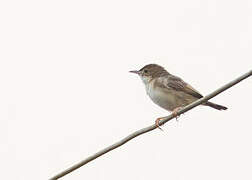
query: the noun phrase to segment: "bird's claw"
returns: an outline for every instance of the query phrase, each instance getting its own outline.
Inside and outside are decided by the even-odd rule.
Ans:
[[[175,117],[177,122],[178,122],[178,119],[180,115],[177,115],[178,112],[181,108],[182,110],[182,107],[178,107],[176,108],[172,111],[172,115]]]
[[[164,119],[162,118],[157,118],[155,122],[156,127],[160,129],[162,132],[163,130],[160,126],[159,124],[160,120]]]

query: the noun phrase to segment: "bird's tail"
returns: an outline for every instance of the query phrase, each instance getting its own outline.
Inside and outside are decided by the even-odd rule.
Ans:
[[[227,107],[220,105],[210,102],[207,102],[204,104],[218,110],[224,110],[229,109]]]

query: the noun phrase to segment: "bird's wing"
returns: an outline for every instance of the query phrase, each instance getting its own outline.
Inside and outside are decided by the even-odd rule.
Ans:
[[[182,91],[187,94],[191,95],[196,98],[202,98],[203,96],[196,90],[190,85],[185,82],[180,78],[173,75],[168,75],[167,82],[166,84],[167,88],[171,88],[178,91]]]

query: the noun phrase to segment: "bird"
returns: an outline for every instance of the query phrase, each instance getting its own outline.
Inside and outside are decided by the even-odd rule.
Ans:
[[[177,113],[182,107],[186,106],[199,99],[203,97],[200,93],[189,84],[187,83],[179,77],[174,75],[170,73],[163,67],[157,64],[149,64],[138,70],[128,71],[139,75],[141,79],[145,86],[146,93],[154,103],[168,111],[172,112],[173,116],[177,118]],[[226,110],[227,107],[207,101],[201,105],[208,106],[217,110]],[[164,117],[156,118],[155,124],[158,128],[162,130],[159,124],[160,120],[164,119]]]

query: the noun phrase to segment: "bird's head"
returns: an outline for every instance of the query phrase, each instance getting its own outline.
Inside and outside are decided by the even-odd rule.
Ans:
[[[149,82],[154,78],[157,78],[162,76],[165,75],[169,74],[162,66],[155,64],[149,64],[145,66],[139,70],[129,71],[132,73],[138,74],[141,78],[145,84]]]

